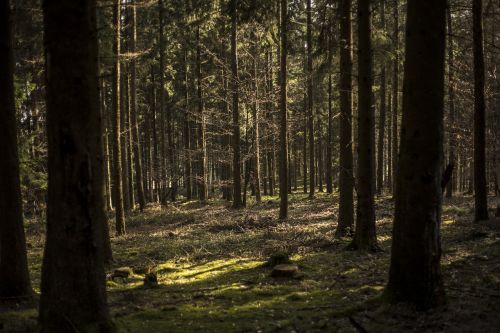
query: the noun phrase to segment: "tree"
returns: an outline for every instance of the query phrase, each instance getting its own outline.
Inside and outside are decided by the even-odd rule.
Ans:
[[[409,0],[407,8],[406,51],[404,68],[403,111],[399,165],[397,180],[395,209],[389,281],[385,291],[386,300],[391,303],[407,302],[423,310],[444,304],[445,296],[440,266],[441,251],[440,238],[441,205],[442,199],[441,183],[443,162],[444,64],[445,40],[445,18],[446,0],[430,1]]]
[[[451,14],[450,1],[447,2],[447,25],[448,47],[448,87],[449,109],[449,144],[448,142],[449,165],[456,166],[456,155],[455,151],[456,147],[455,118],[455,94],[454,65],[453,34]],[[446,188],[446,197],[449,198],[453,196],[454,184],[454,176],[451,174],[451,178]]]
[[[307,114],[308,118],[307,122],[308,126],[307,130],[309,137],[309,198],[313,198],[315,189],[315,162],[314,139],[314,127],[313,104],[313,70],[312,47],[312,15],[311,0],[307,0],[307,5],[306,9],[307,13],[307,80]]]
[[[136,9],[135,0],[132,0],[131,17],[131,28],[132,30],[130,44],[130,51],[133,55],[130,64],[131,77],[130,78],[130,107],[132,135],[133,139],[132,146],[133,144],[136,186],[138,197],[139,207],[142,212],[145,207],[145,202],[144,187],[142,173],[142,161],[140,145],[139,128],[137,118],[138,109],[137,108],[136,77],[137,77],[136,70],[136,42],[137,38]]]
[[[241,194],[241,168],[240,145],[239,105],[239,86],[238,69],[237,36],[237,4],[238,0],[231,0],[231,50],[232,90],[233,105],[232,106],[232,121],[233,135],[232,139],[233,157],[233,208],[240,208],[243,206]]]
[[[352,231],[354,222],[353,175],[352,131],[352,81],[351,77],[352,73],[351,26],[351,0],[342,0],[341,3],[340,13],[341,17],[340,22],[340,101],[340,122],[339,133],[340,155],[339,162],[340,166],[339,183],[339,218],[336,236],[344,236]]]
[[[369,250],[376,250],[377,246],[374,199],[375,185],[375,138],[374,109],[372,101],[373,92],[372,87],[373,83],[372,66],[371,17],[371,11],[370,0],[359,0],[357,12],[358,28],[358,141],[357,149],[358,151],[357,174],[357,198],[358,196],[356,226],[354,238],[351,246],[356,249]]]
[[[377,153],[377,193],[381,194],[384,188],[384,172],[385,168],[384,157],[384,152],[386,112],[386,94],[387,90],[386,81],[386,75],[385,56],[383,56],[381,61],[382,61],[380,77],[380,103],[379,126],[378,146]],[[380,0],[381,21],[381,25],[384,32],[386,28],[385,17],[385,0]]]
[[[121,9],[120,0],[115,0],[113,7],[113,19],[115,32],[113,43],[113,52],[112,89],[113,126],[113,185],[115,212],[115,224],[116,232],[119,236],[125,233],[125,220],[124,207],[123,190],[122,167],[122,154],[121,135],[121,117],[120,113],[121,108],[120,93],[120,54],[121,44],[120,40],[121,20]]]
[[[0,151],[2,151],[2,159],[0,163],[0,282],[0,299],[31,296],[32,292],[28,270],[21,198],[17,133],[14,87],[14,68],[11,29],[11,13],[9,1],[1,1],[0,6],[0,72],[3,73],[0,82],[0,131]]]
[[[207,160],[206,129],[206,125],[203,96],[202,80],[201,57],[200,27],[198,25],[196,35],[197,44],[196,49],[196,60],[197,82],[198,115],[198,151],[198,192],[199,198],[202,203],[205,203],[208,198],[207,177]]]
[[[279,219],[286,219],[288,215],[288,137],[287,128],[288,124],[287,115],[287,50],[288,52],[287,33],[288,16],[287,9],[288,4],[286,0],[281,0],[281,29],[280,40],[281,44],[280,65],[280,137],[279,165],[280,195],[280,208]]]
[[[392,182],[390,185],[394,196],[396,186],[398,158],[398,123],[399,101],[399,11],[398,7],[399,3],[398,0],[394,0],[393,15],[394,22],[393,41],[392,41],[394,49],[393,73],[392,84],[392,134],[391,136],[392,140],[391,147],[392,149],[391,156]]]
[[[488,220],[487,192],[486,171],[486,160],[485,143],[486,139],[485,130],[485,101],[484,90],[485,86],[483,37],[482,0],[473,0],[473,42],[474,64],[474,186],[475,210],[474,217],[475,221]]]
[[[253,133],[254,135],[253,139],[254,143],[254,158],[253,162],[254,168],[254,186],[255,192],[256,202],[261,203],[261,189],[260,182],[261,184],[260,159],[260,118],[259,101],[258,68],[259,49],[258,44],[260,42],[255,31],[253,34],[255,39],[253,45],[253,66],[254,86],[253,86],[255,97],[254,95],[253,112],[254,129]]]
[[[43,262],[39,321],[42,332],[110,332],[114,330],[107,306],[103,257],[103,228],[105,223],[103,187],[101,121],[99,112],[97,31],[95,17],[96,1],[71,1],[65,2],[46,0],[43,3],[46,62],[48,161],[49,179],[47,221],[47,237]]]

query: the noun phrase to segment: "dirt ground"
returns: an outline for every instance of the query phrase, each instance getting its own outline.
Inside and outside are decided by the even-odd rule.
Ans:
[[[334,239],[337,217],[338,196],[320,193],[312,200],[302,193],[294,193],[290,199],[289,219],[283,222],[277,219],[279,204],[277,198],[264,197],[261,204],[250,203],[246,209],[233,211],[225,201],[213,200],[204,206],[196,202],[181,201],[162,209],[158,206],[149,206],[145,213],[132,212],[128,219],[127,235],[112,238],[115,263],[108,270],[108,300],[113,318],[120,332],[397,332],[500,332],[500,220],[479,224],[472,224],[473,198],[464,196],[444,201],[442,226],[443,250],[442,266],[448,301],[445,307],[424,313],[418,312],[404,306],[386,306],[381,301],[380,296],[387,281],[390,251],[393,201],[385,196],[377,198],[377,224],[378,240],[383,251],[378,253],[363,253],[344,250],[350,239]],[[0,306],[0,332],[33,332],[36,326],[37,304],[32,302]],[[29,222],[27,229],[29,263],[35,291],[39,293],[43,239],[43,223]],[[278,253],[288,255],[300,271],[291,279],[277,279],[270,276],[271,269],[264,264],[269,258]],[[127,277],[112,277],[114,270],[120,267],[129,267],[132,273]],[[156,272],[158,283],[143,283],[147,271]]]

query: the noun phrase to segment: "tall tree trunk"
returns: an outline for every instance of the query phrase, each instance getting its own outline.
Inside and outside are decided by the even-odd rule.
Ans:
[[[381,60],[382,61],[380,79],[381,90],[380,91],[380,103],[379,126],[378,146],[377,153],[378,156],[377,161],[377,194],[381,194],[383,190],[384,186],[384,170],[385,166],[384,159],[384,151],[385,131],[386,109],[386,72],[385,61],[386,57],[384,55]],[[385,20],[385,0],[381,0],[381,22],[382,28],[385,32],[386,27]]]
[[[371,34],[371,11],[370,0],[358,0],[358,7],[357,15],[358,25],[358,127],[358,143],[357,148],[358,152],[357,175],[357,214],[355,235],[351,246],[356,249],[369,250],[373,251],[378,249],[376,235],[374,198],[375,186],[375,132],[374,109],[372,104],[373,90],[372,92],[373,79],[372,70],[373,64]]]
[[[46,0],[43,7],[46,60],[48,163],[48,196],[47,231],[42,273],[40,308],[39,314],[40,332],[115,332],[108,310],[103,257],[103,227],[106,222],[104,210],[101,121],[99,112],[97,31],[95,18],[96,2],[91,0],[82,2],[70,1],[65,2]]]
[[[307,0],[307,5],[306,9],[307,13],[307,83],[307,92],[308,102],[307,106],[308,116],[308,124],[309,146],[309,196],[310,198],[314,197],[315,185],[315,161],[314,138],[314,127],[313,104],[313,70],[312,47],[312,15],[311,0]]]
[[[232,116],[233,138],[232,136],[233,156],[233,208],[242,208],[241,185],[241,168],[240,145],[239,105],[239,79],[238,75],[237,42],[237,4],[238,0],[231,0],[231,60],[233,105]]]
[[[125,220],[124,205],[123,190],[122,167],[122,161],[121,126],[121,119],[120,80],[121,76],[120,71],[121,33],[121,9],[120,0],[115,0],[113,7],[113,17],[115,33],[113,44],[113,53],[114,57],[113,61],[112,84],[112,103],[114,119],[113,130],[113,182],[115,214],[115,221],[116,233],[119,235],[125,234]]]
[[[447,20],[448,52],[448,87],[449,109],[448,127],[449,129],[449,142],[448,147],[449,163],[457,168],[456,159],[456,143],[455,120],[455,106],[454,71],[453,38],[453,34],[451,14],[450,1],[448,0],[447,3]],[[452,198],[453,194],[457,171],[453,173],[451,176],[446,189],[446,198]]]
[[[482,0],[473,0],[473,42],[474,64],[474,187],[475,209],[475,221],[487,220],[488,216],[486,170],[485,135],[485,98],[484,94],[485,82],[484,52],[483,37]]]
[[[184,117],[183,130],[184,156],[184,178],[186,194],[186,199],[191,201],[192,197],[192,186],[191,182],[192,178],[191,164],[190,137],[190,129],[189,96],[189,84],[188,57],[188,52],[186,49],[184,52],[184,66],[185,74],[184,81],[185,97],[184,95],[185,103]]]
[[[159,24],[159,41],[158,45],[159,49],[159,93],[160,130],[159,157],[159,164],[160,170],[159,175],[160,179],[159,183],[160,199],[161,204],[165,205],[167,202],[167,190],[166,157],[165,122],[165,104],[166,100],[165,87],[165,77],[164,73],[165,69],[164,52],[165,48],[164,35],[164,11],[163,0],[158,0]]]
[[[327,136],[326,159],[326,187],[327,193],[333,193],[332,159],[333,137],[333,101],[332,84],[333,86],[332,77],[332,61],[333,57],[332,52],[332,47],[331,34],[327,37],[328,39],[328,131]]]
[[[287,58],[288,46],[287,39],[288,17],[287,10],[288,5],[287,0],[281,0],[281,23],[280,40],[281,44],[280,65],[280,136],[279,169],[280,191],[280,206],[279,219],[286,219],[288,215],[288,160],[287,119]]]
[[[0,163],[0,282],[0,299],[31,296],[32,292],[28,270],[22,208],[19,167],[19,161],[17,139],[17,128],[15,104],[14,79],[14,66],[11,29],[11,13],[9,1],[1,1],[0,6],[0,71],[2,75],[0,82],[0,137],[0,150],[2,154],[2,159]]]
[[[132,207],[130,203],[130,199],[131,195],[130,190],[129,165],[129,152],[128,109],[128,77],[126,67],[122,62],[121,67],[122,78],[121,81],[121,101],[120,105],[121,119],[120,125],[121,145],[122,169],[123,194],[123,198],[125,215],[127,215]]]
[[[353,176],[352,130],[352,57],[351,42],[352,38],[351,33],[351,0],[342,0],[340,13],[341,17],[340,24],[340,123],[339,129],[340,143],[340,164],[339,187],[340,194],[339,203],[339,218],[336,236],[340,237],[351,233],[354,221]]]
[[[133,55],[130,64],[131,77],[130,80],[130,99],[131,103],[130,107],[132,132],[133,142],[132,141],[135,169],[135,175],[136,185],[139,207],[140,211],[143,211],[145,207],[145,203],[144,186],[142,174],[143,173],[142,166],[141,146],[140,141],[138,121],[138,116],[136,90],[136,55],[135,57],[136,49],[137,32],[136,19],[136,1],[132,0],[131,19],[132,36],[130,43],[130,51]]]
[[[260,182],[261,184],[260,173],[260,117],[259,102],[258,79],[258,64],[259,52],[257,35],[254,33],[254,39],[253,61],[254,87],[253,85],[254,93],[253,118],[254,126],[254,130],[253,132],[254,136],[253,141],[254,139],[254,162],[253,160],[254,168],[254,173],[253,177],[254,181],[254,187],[256,200],[257,204],[261,202],[261,189]]]
[[[409,0],[407,5],[406,52],[404,70],[403,109],[401,145],[396,193],[395,211],[389,280],[385,293],[386,300],[391,303],[409,303],[421,310],[444,304],[445,297],[440,265],[441,250],[440,239],[441,206],[442,200],[441,178],[443,162],[444,64],[445,42],[445,16],[446,0],[429,1]]]
[[[199,190],[198,191],[199,198],[202,203],[205,203],[208,198],[207,177],[207,150],[205,132],[206,125],[205,122],[204,106],[203,95],[202,80],[201,57],[200,27],[198,25],[196,34],[197,42],[196,64],[197,78],[197,91],[198,113],[198,152],[198,185]]]
[[[395,195],[396,182],[398,169],[397,170],[398,162],[398,123],[399,101],[399,37],[399,13],[398,6],[399,2],[398,0],[394,0],[394,7],[393,11],[394,21],[393,44],[394,50],[393,75],[392,84],[392,124],[392,162],[392,176],[393,182],[391,185],[393,196]]]

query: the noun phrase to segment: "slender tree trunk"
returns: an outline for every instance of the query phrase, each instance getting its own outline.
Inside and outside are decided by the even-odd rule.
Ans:
[[[398,123],[399,101],[399,48],[399,15],[398,6],[399,2],[398,0],[394,0],[394,8],[393,12],[394,20],[394,27],[393,40],[394,52],[393,73],[392,86],[393,90],[392,103],[392,155],[392,174],[393,182],[391,185],[393,196],[395,195],[396,182],[398,169],[397,170],[398,160]]]
[[[130,50],[133,55],[133,57],[130,62],[131,80],[130,88],[131,104],[130,110],[131,116],[131,122],[133,142],[132,141],[135,169],[135,176],[139,207],[140,211],[144,211],[145,205],[144,186],[142,174],[143,173],[142,166],[141,148],[137,115],[138,117],[136,90],[136,61],[135,57],[136,49],[137,32],[136,19],[136,11],[135,0],[132,0],[131,26],[132,30],[132,34],[130,44]]]
[[[340,237],[348,234],[352,232],[354,222],[353,175],[352,131],[352,81],[351,77],[352,73],[351,26],[351,0],[342,0],[341,4],[340,37],[340,122],[339,130],[340,142],[340,164],[339,187],[340,194],[339,203],[339,218],[336,236]]]
[[[374,198],[375,186],[375,131],[374,110],[372,101],[373,93],[372,89],[373,81],[372,69],[373,65],[371,34],[371,11],[370,0],[359,0],[357,13],[358,19],[358,132],[358,143],[357,148],[358,152],[357,175],[357,214],[355,235],[351,246],[356,249],[367,250],[378,250],[376,234]]]
[[[448,87],[449,109],[448,125],[449,127],[449,142],[448,146],[449,164],[450,164],[456,167],[456,146],[455,119],[455,106],[454,71],[453,38],[453,34],[451,14],[450,1],[448,0],[447,5],[447,20],[448,52]],[[446,188],[446,198],[452,198],[453,194],[456,177],[457,172],[453,172]]]
[[[442,194],[441,184],[443,161],[444,65],[445,43],[445,16],[446,0],[429,1],[409,0],[407,5],[406,52],[404,70],[403,109],[401,147],[397,180],[395,211],[389,280],[385,293],[386,300],[391,303],[403,302],[413,304],[417,309],[422,310],[441,305],[445,302],[445,297],[440,265],[441,250],[440,239],[440,229]]]
[[[199,25],[196,32],[197,39],[196,67],[197,73],[197,90],[198,112],[198,173],[198,192],[199,198],[202,203],[206,202],[208,198],[207,177],[207,150],[205,132],[206,126],[205,121],[204,106],[203,95],[202,80],[201,57],[200,30]]]
[[[19,162],[17,138],[17,126],[15,104],[14,77],[14,64],[12,44],[10,1],[1,1],[0,6],[0,71],[2,75],[0,82],[0,137],[0,149],[2,156],[0,163],[0,268],[0,299],[32,296],[32,292],[27,263],[26,245],[23,222],[19,167]]]
[[[474,187],[475,209],[475,221],[488,220],[487,189],[486,175],[485,130],[485,98],[484,94],[485,82],[484,49],[483,40],[482,0],[473,0],[473,42],[474,64]]]
[[[190,124],[189,99],[189,81],[188,74],[189,76],[188,65],[188,52],[184,50],[184,62],[185,76],[184,81],[185,97],[184,95],[185,103],[184,118],[183,131],[184,155],[184,178],[186,193],[186,199],[191,201],[192,197],[192,186],[191,182],[192,178],[191,164],[190,137],[189,122]]]
[[[385,56],[383,56],[381,60],[382,61],[380,79],[381,90],[380,91],[380,105],[378,143],[377,156],[378,154],[377,163],[377,194],[381,194],[383,190],[384,186],[384,170],[385,166],[384,159],[384,151],[385,131],[386,109],[386,77]],[[385,0],[381,0],[381,21],[382,29],[385,30],[386,29],[385,18]]]
[[[119,235],[125,234],[125,222],[122,173],[122,156],[121,132],[121,119],[120,80],[121,76],[120,71],[120,53],[121,45],[120,41],[121,21],[121,9],[120,0],[115,0],[113,7],[113,17],[115,33],[114,39],[113,50],[114,57],[113,61],[112,84],[112,103],[114,119],[113,130],[113,180],[115,215],[115,221],[116,233]]]
[[[258,64],[259,52],[257,36],[258,35],[254,34],[255,42],[254,40],[253,61],[254,87],[253,87],[255,96],[254,97],[253,113],[254,129],[253,133],[254,135],[254,162],[253,160],[254,168],[254,187],[256,200],[257,204],[261,202],[261,189],[260,182],[261,184],[260,167],[260,117],[259,102],[258,79]]]
[[[309,146],[309,196],[310,198],[314,197],[315,185],[315,161],[314,138],[314,127],[313,104],[313,71],[312,48],[312,15],[311,0],[307,0],[307,5],[306,9],[307,13],[307,78],[308,85],[307,90],[308,103],[307,107],[308,113],[308,124]]]
[[[123,63],[121,65],[122,80],[121,78],[121,101],[120,105],[121,119],[120,125],[122,168],[123,195],[124,209],[126,215],[128,214],[131,208],[130,199],[131,192],[130,194],[129,180],[130,182],[129,173],[129,152],[128,150],[129,146],[128,133],[129,135],[128,126],[128,77],[127,72]]]
[[[46,0],[43,7],[44,17],[44,38],[47,62],[46,67],[48,162],[48,193],[47,234],[42,271],[41,295],[39,316],[40,332],[115,332],[107,307],[103,254],[103,228],[105,221],[103,186],[101,121],[99,112],[97,31],[95,18],[96,2],[92,0],[83,2],[69,1],[65,2]]]
[[[280,144],[279,162],[280,196],[280,206],[279,219],[286,219],[288,215],[288,158],[287,121],[287,58],[288,46],[287,37],[288,17],[287,10],[288,5],[287,0],[281,0],[281,23],[280,40],[281,44],[280,65]]]
[[[387,130],[387,183],[386,181],[387,187],[388,187],[392,190],[393,179],[392,174],[392,111],[392,97],[391,93],[388,93],[387,101],[388,105]]]
[[[333,57],[332,52],[331,37],[329,34],[328,39],[328,98],[328,132],[327,136],[326,159],[326,187],[327,193],[333,193],[332,161],[333,135],[333,111],[332,76],[331,72],[332,70],[332,59]]]
[[[233,138],[232,136],[233,156],[233,208],[240,208],[243,206],[241,194],[241,168],[240,145],[239,105],[239,80],[238,75],[237,42],[237,4],[238,0],[232,0],[231,5],[231,57],[233,105],[232,116]]]
[[[160,170],[159,175],[160,179],[159,181],[160,201],[164,206],[167,202],[167,185],[166,164],[165,157],[166,159],[165,124],[165,104],[166,100],[165,87],[165,77],[164,73],[165,69],[164,52],[165,48],[164,35],[164,11],[163,0],[158,0],[159,24],[159,41],[158,45],[159,49],[159,93],[160,131],[160,138],[159,151],[160,149],[159,164]]]

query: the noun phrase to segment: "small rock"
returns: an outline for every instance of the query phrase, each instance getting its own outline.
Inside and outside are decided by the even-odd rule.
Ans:
[[[279,264],[274,267],[271,273],[271,277],[275,277],[292,278],[298,271],[298,267],[297,265],[289,264]]]
[[[131,268],[129,267],[122,267],[115,269],[115,270],[113,274],[113,278],[118,278],[116,277],[123,278],[128,278],[133,272]]]

